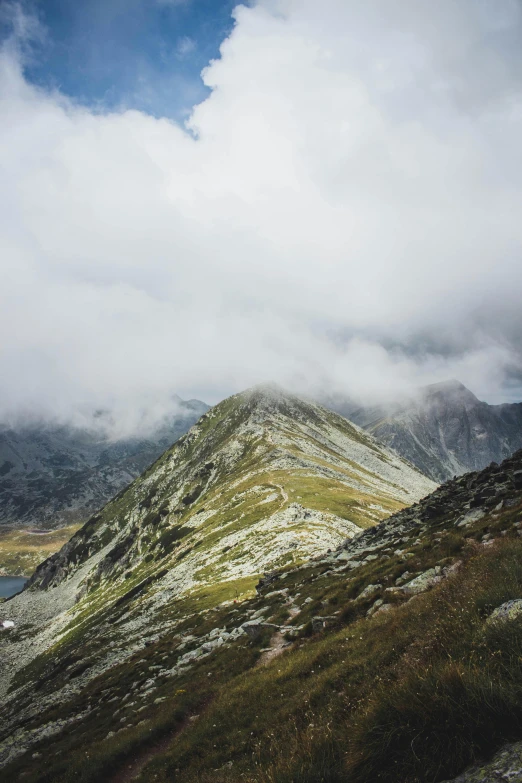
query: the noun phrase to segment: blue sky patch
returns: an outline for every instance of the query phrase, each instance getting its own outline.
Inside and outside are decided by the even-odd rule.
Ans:
[[[186,118],[192,106],[204,99],[208,92],[199,75],[210,60],[219,56],[219,46],[233,28],[232,9],[238,4],[233,0],[80,0],[40,0],[23,6],[25,10],[37,13],[46,32],[26,70],[26,78],[37,85],[55,89],[85,105],[107,109],[135,108],[156,116],[165,116],[181,121]]]

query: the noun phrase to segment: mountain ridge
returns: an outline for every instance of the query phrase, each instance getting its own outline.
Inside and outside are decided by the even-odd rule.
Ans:
[[[125,550],[125,564],[141,544],[131,539],[137,529],[138,540],[149,525],[157,526],[164,538],[187,535],[186,524],[193,530],[233,525],[239,509],[247,521],[283,513],[293,519],[277,518],[283,528],[292,527],[291,522],[305,522],[313,528],[316,541],[309,540],[304,551],[315,553],[333,543],[329,532],[340,526],[346,536],[355,526],[373,524],[388,513],[431,489],[434,485],[414,469],[388,454],[370,437],[341,417],[313,404],[288,394],[274,385],[262,385],[228,398],[210,410],[126,491],[127,499],[116,496],[109,511],[114,516],[113,505],[122,519],[121,505],[139,510],[128,512],[127,536],[121,544]],[[100,547],[110,534],[104,515],[95,515],[54,558],[52,568],[61,559],[93,551],[85,544],[95,535]],[[43,571],[45,584],[53,584],[66,565],[62,563],[51,576],[48,562],[37,569],[28,586],[36,584]],[[288,553],[299,550],[299,538],[280,533]],[[251,571],[254,552],[250,550],[244,553]],[[402,470],[407,490],[396,483]],[[225,536],[223,547],[239,544]],[[322,494],[329,493],[331,500],[326,505]],[[273,552],[276,545],[272,539],[267,551]],[[263,533],[270,540],[270,531]]]
[[[481,401],[459,381],[454,379],[423,387],[410,399],[367,408],[355,406],[347,401],[331,399],[327,404],[372,434],[383,444],[414,464],[418,469],[438,483],[473,470],[484,469],[491,461],[500,462],[522,447],[522,403],[506,403],[494,406]]]

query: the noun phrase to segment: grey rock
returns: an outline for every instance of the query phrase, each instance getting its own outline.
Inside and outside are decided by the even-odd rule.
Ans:
[[[487,623],[501,623],[513,620],[522,616],[522,599],[515,599],[504,603],[495,609],[487,619]]]
[[[456,778],[444,781],[444,783],[492,783],[495,781],[503,781],[506,783],[522,783],[522,742],[517,742],[505,746],[494,755],[492,759],[486,762],[476,764],[470,767]]]
[[[266,629],[279,630],[279,626],[271,623],[262,622],[255,620],[245,622],[241,625],[241,629],[249,638],[254,639],[258,638],[261,633]]]
[[[402,590],[408,595],[414,595],[426,591],[442,580],[442,576],[438,574],[436,568],[431,568],[419,575],[409,582],[403,585]]]
[[[472,392],[456,380],[425,386],[408,400],[374,408],[362,408],[345,399],[327,399],[324,404],[340,413],[368,431],[384,444],[411,462],[426,475],[439,483],[472,470],[484,469],[493,462],[498,463],[522,447],[522,403],[492,405],[479,401]],[[515,487],[522,488],[522,477],[514,476]]]
[[[383,586],[382,584],[370,584],[365,587],[358,596],[356,600],[363,600],[375,594],[381,590]]]

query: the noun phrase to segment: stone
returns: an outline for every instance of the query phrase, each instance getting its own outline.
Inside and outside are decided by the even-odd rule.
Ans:
[[[370,584],[365,588],[364,588],[357,598],[357,600],[363,600],[373,595],[383,588],[382,584]]]
[[[460,528],[465,528],[469,527],[472,523],[479,520],[486,515],[483,509],[478,509],[478,508],[468,512],[457,520],[456,526]]]
[[[374,616],[378,615],[378,614],[387,612],[393,609],[393,604],[384,603],[378,607],[374,613]]]
[[[457,572],[462,565],[463,561],[462,560],[458,560],[453,563],[443,568],[442,573],[446,577],[453,575]]]
[[[470,767],[456,778],[444,781],[444,783],[486,783],[496,781],[508,781],[511,783],[521,783],[522,779],[522,742],[517,742],[512,744],[506,745],[494,755],[492,759],[486,762],[481,762]]]
[[[441,581],[442,577],[437,572],[435,568],[431,568],[419,575],[409,582],[405,584],[402,588],[405,593],[409,595],[414,595],[426,591]]]
[[[262,578],[259,581],[256,586],[256,591],[259,592],[263,589],[261,588],[268,586],[281,577],[281,572],[275,571],[269,572],[264,574]]]
[[[245,622],[241,626],[241,630],[251,639],[255,639],[259,637],[263,630],[268,629],[278,630],[279,626],[269,623],[261,622],[253,620]]]
[[[516,599],[505,602],[495,609],[487,619],[487,623],[500,623],[510,621],[522,616],[522,599]]]
[[[366,613],[368,617],[372,616],[377,610],[378,608],[384,604],[383,600],[379,598],[374,603]]]

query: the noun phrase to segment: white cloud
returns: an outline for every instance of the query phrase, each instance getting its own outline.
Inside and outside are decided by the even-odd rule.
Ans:
[[[77,106],[58,94],[39,90],[25,81],[19,48],[6,43],[0,57],[0,130],[0,299],[2,409],[40,405],[66,411],[81,405],[121,404],[153,395],[197,394],[210,401],[266,378],[309,391],[320,385],[365,396],[456,376],[483,396],[498,397],[506,372],[520,369],[522,266],[522,161],[518,152],[522,128],[519,52],[502,37],[513,31],[504,21],[513,3],[466,1],[346,0],[264,0],[253,7],[237,7],[235,30],[222,46],[222,57],[203,72],[212,95],[193,110],[188,132],[171,122],[133,111],[100,115]]]

